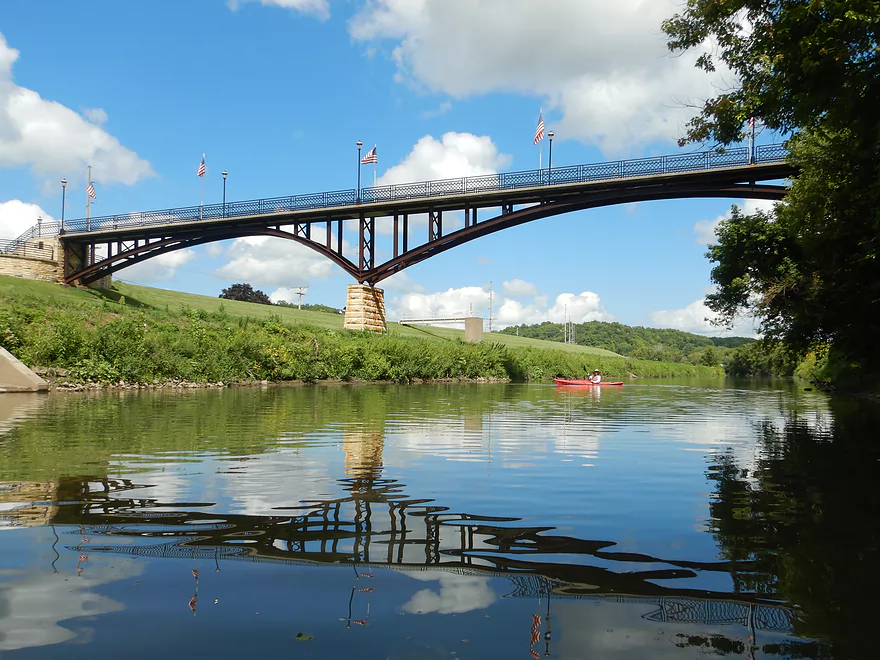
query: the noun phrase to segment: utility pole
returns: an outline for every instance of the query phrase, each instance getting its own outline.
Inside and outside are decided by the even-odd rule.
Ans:
[[[307,286],[300,286],[290,287],[295,290],[294,295],[298,296],[298,309],[301,310],[302,299],[306,292],[309,287]]]

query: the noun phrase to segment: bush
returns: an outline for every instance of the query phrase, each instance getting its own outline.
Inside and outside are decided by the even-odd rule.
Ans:
[[[52,300],[18,298],[12,303],[0,299],[0,341],[28,364],[67,369],[71,381],[147,383],[177,378],[197,382],[228,382],[269,379],[315,382],[323,379],[408,382],[418,379],[509,379],[519,381],[545,380],[555,376],[577,378],[598,367],[610,379],[623,379],[632,374],[652,377],[710,375],[718,371],[688,364],[672,364],[530,348],[513,348],[498,344],[437,340],[324,329],[289,323],[274,315],[260,321],[244,317],[232,318],[223,310],[211,313],[183,308],[175,312],[98,299],[86,304],[65,304]]]

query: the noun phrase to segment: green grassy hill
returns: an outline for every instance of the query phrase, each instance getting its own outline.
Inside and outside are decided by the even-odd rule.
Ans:
[[[389,324],[389,332],[380,334],[346,331],[340,314],[218,299],[120,283],[111,291],[79,289],[9,277],[0,277],[0,344],[32,368],[40,368],[70,384],[99,383],[154,384],[274,381],[390,381],[406,383],[418,380],[455,379],[503,379],[533,381],[580,376],[597,367],[610,379],[619,380],[632,375],[639,377],[710,376],[721,372],[707,367],[627,359],[605,350],[493,333],[477,344],[463,343],[463,330]]]
[[[301,323],[329,329],[343,329],[343,315],[302,310],[296,308],[234,301],[193,294],[140,286],[128,283],[114,282],[115,290],[102,294],[116,301],[120,296],[125,296],[127,304],[177,311],[182,307],[210,312],[215,312],[222,308],[228,315],[262,319],[277,314],[285,323]],[[513,347],[550,348],[569,352],[591,354],[607,357],[621,357],[616,353],[603,349],[514,336],[500,333],[484,333],[484,341]],[[388,332],[395,335],[445,340],[464,339],[464,330],[421,326],[403,326],[392,322],[388,324]],[[2,278],[2,282],[16,278]]]

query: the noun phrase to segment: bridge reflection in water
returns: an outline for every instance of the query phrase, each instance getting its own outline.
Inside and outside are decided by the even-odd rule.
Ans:
[[[222,561],[257,562],[318,566],[351,564],[355,572],[383,568],[399,571],[447,571],[463,575],[507,578],[512,586],[506,597],[546,599],[546,607],[555,599],[585,599],[653,605],[644,618],[652,621],[720,625],[737,624],[748,628],[751,641],[758,630],[790,634],[797,621],[796,611],[760,594],[711,591],[689,587],[687,583],[701,572],[730,573],[750,570],[749,562],[693,562],[613,550],[616,543],[553,534],[553,527],[523,526],[517,517],[490,517],[454,511],[430,499],[416,499],[405,493],[405,484],[382,475],[382,431],[345,432],[346,476],[337,482],[344,495],[276,509],[279,515],[218,514],[211,503],[164,502],[150,498],[137,498],[137,491],[149,486],[130,479],[60,479],[56,484],[48,525],[70,527],[89,539],[88,552],[155,558],[194,559],[213,562],[219,571]],[[70,551],[84,552],[82,544],[69,547]]]

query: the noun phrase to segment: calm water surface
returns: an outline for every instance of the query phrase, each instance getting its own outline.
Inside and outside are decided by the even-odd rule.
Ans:
[[[593,392],[534,385],[316,387],[0,398],[0,656],[14,658],[194,657],[467,658],[875,658],[880,512],[880,411],[875,403],[834,399],[779,383],[640,383]]]

